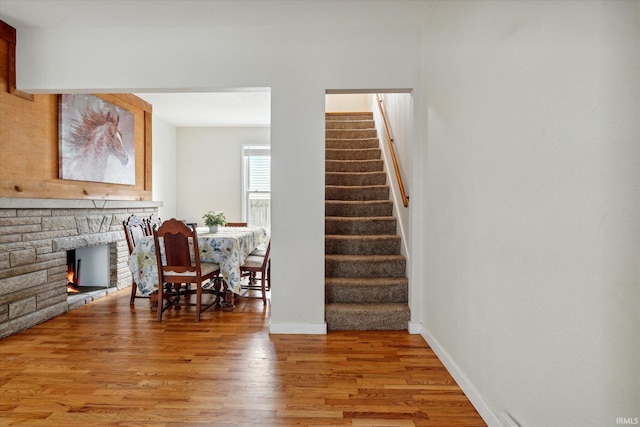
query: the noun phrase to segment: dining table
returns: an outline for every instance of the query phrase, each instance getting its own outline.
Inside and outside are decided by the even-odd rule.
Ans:
[[[241,277],[240,266],[244,264],[246,257],[255,249],[265,247],[267,240],[267,234],[265,229],[261,227],[219,227],[215,233],[211,233],[208,227],[196,227],[199,250],[199,255],[201,262],[217,263],[220,267],[220,274],[228,290],[236,294],[241,294]],[[158,273],[154,239],[153,236],[145,236],[136,244],[129,258],[129,267],[134,281],[138,288],[139,293],[143,296],[149,296],[158,290]]]

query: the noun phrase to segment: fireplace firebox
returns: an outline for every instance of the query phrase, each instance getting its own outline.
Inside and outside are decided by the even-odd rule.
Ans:
[[[67,293],[77,293],[88,292],[109,287],[109,271],[110,267],[109,248],[109,244],[106,244],[67,250]]]

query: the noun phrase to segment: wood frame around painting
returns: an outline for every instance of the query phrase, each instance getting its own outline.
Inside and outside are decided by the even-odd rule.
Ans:
[[[88,94],[64,94],[59,96],[59,179],[135,185],[135,153],[134,116],[132,112],[96,96]]]

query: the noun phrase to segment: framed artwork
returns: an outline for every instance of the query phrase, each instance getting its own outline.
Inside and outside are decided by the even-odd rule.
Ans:
[[[61,179],[135,185],[135,161],[134,116],[132,112],[93,95],[85,94],[62,94],[60,98],[59,121],[59,170]]]

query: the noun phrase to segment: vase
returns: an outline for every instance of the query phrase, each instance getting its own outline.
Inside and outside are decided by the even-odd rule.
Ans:
[[[218,225],[213,225],[215,226],[210,226],[209,228],[209,232],[212,233],[216,233],[218,230]]]

